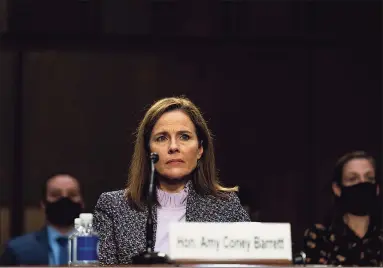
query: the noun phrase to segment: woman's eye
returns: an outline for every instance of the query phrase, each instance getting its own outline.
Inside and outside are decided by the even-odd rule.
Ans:
[[[186,134],[183,134],[180,136],[181,140],[185,140],[186,141],[190,139],[190,136]]]
[[[353,182],[357,180],[357,178],[355,177],[351,177],[346,179],[348,180],[346,181]]]
[[[167,139],[166,138],[165,136],[160,136],[155,139],[156,141],[157,142],[161,142]]]

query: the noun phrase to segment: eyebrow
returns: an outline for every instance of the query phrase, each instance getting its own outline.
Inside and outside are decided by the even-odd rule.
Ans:
[[[51,189],[46,192],[53,193],[60,193],[61,191],[61,189],[57,188],[53,188],[55,189]]]
[[[68,189],[64,189],[67,190],[69,192],[79,192],[79,189],[75,188],[66,188]],[[64,190],[61,188],[54,188],[49,191],[50,192],[60,192]]]
[[[345,173],[348,175],[359,175],[359,173],[352,171],[350,172]],[[374,171],[373,170],[370,170],[362,174],[365,175],[370,173],[374,173]]]
[[[188,134],[192,134],[194,133],[188,130],[179,130],[181,131],[177,131],[176,134],[182,134],[186,133]],[[161,131],[157,133],[152,134],[154,135],[152,136],[165,135],[169,133],[170,132],[166,131]]]

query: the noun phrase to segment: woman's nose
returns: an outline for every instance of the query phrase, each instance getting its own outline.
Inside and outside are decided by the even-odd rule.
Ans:
[[[168,154],[169,153],[170,154],[177,152],[179,152],[179,146],[175,139],[171,139],[169,146]]]

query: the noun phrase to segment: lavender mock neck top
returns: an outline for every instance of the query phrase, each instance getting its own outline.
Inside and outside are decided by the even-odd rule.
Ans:
[[[156,251],[168,254],[169,248],[168,244],[169,224],[171,222],[180,222],[185,221],[186,209],[186,203],[188,192],[187,186],[184,189],[177,193],[169,193],[157,188],[157,198],[160,205],[157,209],[157,226],[155,247],[155,251]]]

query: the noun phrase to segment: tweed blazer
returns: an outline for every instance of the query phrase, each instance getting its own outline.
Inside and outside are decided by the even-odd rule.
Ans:
[[[124,189],[117,191],[102,193],[97,202],[94,213],[94,226],[100,237],[99,252],[99,260],[101,265],[130,264],[132,261],[132,257],[144,251],[146,243],[146,222],[148,211],[146,206],[143,211],[138,211],[132,208],[124,195]],[[249,215],[242,207],[236,193],[227,193],[227,198],[221,198],[210,196],[203,196],[198,194],[195,190],[191,182],[187,184],[188,190],[188,194],[186,202],[186,221],[191,222],[239,222],[250,221]],[[157,222],[157,207],[155,204],[153,208],[154,238],[154,245],[156,236]]]

